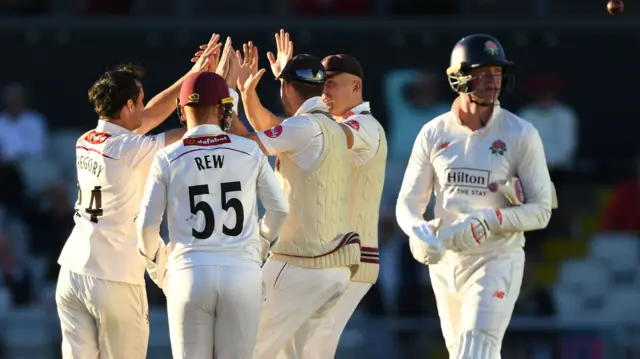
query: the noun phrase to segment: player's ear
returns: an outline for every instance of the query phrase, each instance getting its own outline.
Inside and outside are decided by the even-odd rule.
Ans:
[[[133,110],[135,107],[135,102],[134,104],[133,100],[129,99],[129,101],[128,99],[126,105],[129,111],[133,111]]]
[[[356,93],[360,92],[361,90],[361,85],[362,87],[361,81],[357,80],[356,79],[353,83],[353,92]]]

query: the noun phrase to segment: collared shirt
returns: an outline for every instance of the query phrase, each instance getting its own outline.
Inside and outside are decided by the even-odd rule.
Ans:
[[[75,226],[63,249],[58,262],[64,268],[73,272],[97,278],[134,284],[144,284],[144,264],[137,250],[137,239],[134,221],[137,215],[145,181],[154,156],[165,144],[164,134],[153,136],[141,136],[117,125],[100,120],[95,130],[89,131],[78,139],[76,146],[76,160],[78,184],[78,200],[75,206]]]
[[[261,252],[260,235],[271,242],[277,237],[288,212],[288,201],[266,157],[254,141],[238,136],[228,134],[215,125],[201,125],[189,130],[180,141],[168,146],[157,154],[152,166],[141,204],[138,225],[141,246],[146,254],[152,256],[148,248],[154,248],[159,238],[159,229],[165,209],[167,210],[170,242],[168,272],[195,266],[210,265],[239,266],[255,266],[261,264]],[[261,225],[258,224],[257,197],[261,200],[266,212]]]
[[[270,155],[276,155],[279,153],[288,153],[296,165],[305,170],[310,170],[321,157],[324,145],[322,130],[315,120],[304,114],[314,110],[320,110],[328,113],[328,109],[322,102],[321,97],[312,97],[304,102],[295,115],[284,120],[281,124],[277,125],[270,129],[257,132],[257,135],[263,145]]]
[[[414,226],[423,220],[422,215],[434,190],[436,197],[435,216],[441,219],[442,226],[450,225],[460,214],[488,208],[500,209],[502,214],[502,226],[506,240],[501,242],[507,245],[511,241],[519,245],[525,244],[522,232],[544,228],[549,221],[551,210],[551,183],[541,140],[537,130],[531,124],[508,111],[496,106],[491,117],[484,128],[474,131],[463,125],[453,110],[427,123],[417,136],[404,178],[396,207],[396,214],[399,225],[408,235],[412,235]],[[493,182],[520,177],[528,203],[511,208],[503,194],[491,192],[487,187]]]

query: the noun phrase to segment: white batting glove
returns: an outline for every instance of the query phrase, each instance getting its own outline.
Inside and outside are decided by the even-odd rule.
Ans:
[[[428,222],[421,222],[413,227],[413,231],[414,235],[409,238],[410,249],[414,259],[423,264],[427,265],[436,264],[443,258],[445,251],[444,242],[434,235],[439,224],[439,219]]]
[[[160,289],[164,289],[164,280],[166,275],[167,265],[167,253],[166,246],[163,240],[159,237],[159,245],[154,260],[149,259],[139,248],[139,254],[143,257],[147,271],[149,275],[152,280]]]
[[[438,237],[446,244],[447,248],[460,252],[479,246],[490,240],[492,233],[496,234],[501,232],[501,211],[492,209],[486,209],[466,214],[462,214],[449,226],[438,232]]]

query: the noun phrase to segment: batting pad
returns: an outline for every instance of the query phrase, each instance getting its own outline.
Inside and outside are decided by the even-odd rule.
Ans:
[[[482,332],[478,331],[465,331],[467,332],[462,332],[454,349],[455,354],[451,359],[501,359],[499,350],[488,336]]]

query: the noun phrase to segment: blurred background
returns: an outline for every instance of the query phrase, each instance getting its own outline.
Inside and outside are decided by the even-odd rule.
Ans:
[[[551,174],[558,191],[560,204],[546,230],[527,233],[527,269],[516,311],[503,346],[503,359],[640,359],[640,147],[638,143],[637,63],[640,52],[640,5],[629,0],[623,15],[609,17],[604,0],[253,0],[225,1],[211,0],[0,0],[2,111],[0,115],[0,359],[60,358],[60,336],[53,296],[58,270],[57,257],[73,225],[73,204],[76,199],[75,142],[79,135],[94,127],[97,119],[87,99],[87,91],[99,74],[122,62],[134,62],[149,69],[144,84],[148,99],[188,71],[191,56],[213,31],[233,37],[235,45],[252,40],[261,49],[261,67],[268,66],[265,51],[276,50],[272,35],[281,28],[291,32],[297,54],[304,51],[321,57],[334,53],[348,53],[358,58],[365,69],[364,92],[376,117],[384,124],[389,140],[388,170],[380,224],[381,268],[379,280],[361,304],[342,337],[338,358],[447,358],[426,268],[412,259],[406,238],[396,224],[393,207],[413,142],[423,123],[448,110],[454,95],[449,89],[444,73],[453,44],[464,35],[477,32],[490,33],[501,41],[509,58],[516,62],[516,92],[502,98],[502,105],[532,122],[541,134]],[[152,307],[149,358],[168,358],[169,343],[164,297],[151,282],[147,288]],[[259,89],[264,105],[276,112],[281,111],[278,82],[265,75]],[[179,126],[174,116],[160,130]]]

